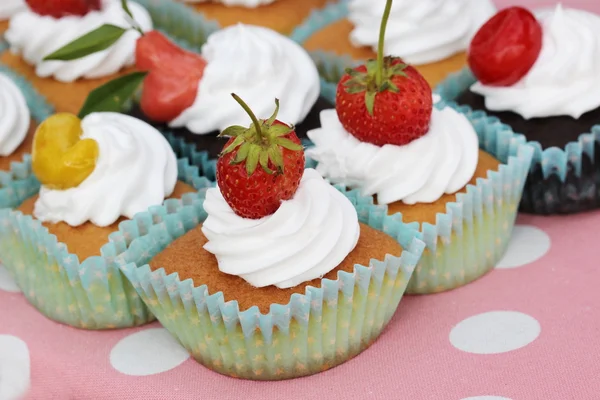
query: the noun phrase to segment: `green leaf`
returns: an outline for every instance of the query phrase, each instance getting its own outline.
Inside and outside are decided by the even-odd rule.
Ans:
[[[370,76],[375,76],[377,72],[378,65],[376,60],[368,60],[366,64],[367,70],[367,74]]]
[[[97,88],[90,93],[78,115],[80,119],[93,112],[118,112],[122,110],[123,106],[135,93],[148,72],[134,72],[111,81]]]
[[[134,17],[128,6],[128,4],[127,0],[122,0],[121,3],[123,9],[129,17],[133,20],[134,20]]]
[[[356,94],[361,93],[366,91],[366,88],[362,86],[352,86],[346,88],[346,92],[350,94]]]
[[[295,143],[288,139],[280,137],[276,139],[275,138],[274,143],[286,149],[293,151],[299,151],[303,149],[302,145]]]
[[[280,172],[283,172],[284,168],[284,165],[282,152],[281,148],[277,147],[270,147],[268,150],[268,155],[272,163],[277,167]]]
[[[255,144],[250,144],[250,146],[248,156],[246,162],[246,169],[248,176],[252,175],[256,169],[257,165],[258,165],[259,157],[261,150],[260,146],[259,146]]]
[[[293,131],[293,128],[286,125],[273,125],[269,130],[269,134],[274,137],[280,137],[285,135],[288,134]]]
[[[367,91],[365,93],[365,104],[370,115],[373,116],[374,108],[374,104],[376,93],[377,92]]]
[[[234,164],[238,164],[242,162],[247,159],[251,144],[247,142],[243,144],[242,144],[237,153],[233,161],[231,162]]]
[[[379,89],[379,92],[383,92],[387,90],[391,91],[392,92],[397,93],[399,92],[399,88],[391,81],[390,80],[386,80]]]
[[[241,136],[237,136],[234,141],[225,148],[222,150],[221,155],[223,155],[227,154],[231,152],[241,144],[244,140],[245,139]]]
[[[274,122],[275,121],[279,111],[279,99],[276,98],[275,101],[276,108],[271,116],[266,122],[267,125],[271,126]]]
[[[99,52],[108,48],[118,41],[127,30],[118,26],[107,24],[100,27],[84,35],[54,52],[44,58],[44,61],[51,60],[59,60],[66,61],[78,59]]]
[[[273,174],[273,171],[268,167],[269,159],[268,153],[266,150],[262,149],[260,152],[259,158],[259,162],[264,171],[268,174]]]
[[[237,137],[244,134],[248,129],[248,128],[241,126],[230,126],[221,132],[218,136],[221,137]]]

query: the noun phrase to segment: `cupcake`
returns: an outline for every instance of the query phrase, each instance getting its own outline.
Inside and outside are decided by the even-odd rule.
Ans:
[[[4,0],[0,5],[0,34],[4,32],[8,29],[9,21],[10,18],[17,13],[26,10],[27,6],[25,0]]]
[[[306,132],[318,125],[318,114],[320,110],[331,107],[331,103],[320,97],[320,77],[312,59],[302,47],[283,35],[264,27],[239,24],[212,33],[199,54],[182,49],[158,31],[149,32],[136,42],[136,63],[138,70],[149,72],[143,81],[140,100],[129,112],[136,117],[147,121],[169,135],[176,148],[177,139],[195,145],[196,149],[204,151],[212,158],[216,158],[223,146],[223,141],[217,137],[227,126],[247,123],[247,115],[230,101],[230,93],[238,90],[247,100],[250,106],[262,114],[269,112],[270,104],[266,99],[279,97],[282,101],[281,117],[297,125],[297,131],[301,138],[306,138]],[[128,96],[118,95],[123,104]],[[105,85],[124,86],[113,81]]]
[[[129,30],[102,51],[91,56],[76,60],[44,59],[66,44],[104,24],[122,27],[129,27],[127,13],[122,9],[120,0],[87,1],[85,5],[72,2],[48,2],[44,0],[31,0],[28,8],[13,15],[10,19],[10,25],[4,36],[11,49],[0,54],[0,62],[9,67],[30,81],[36,90],[48,99],[58,112],[76,113],[91,90],[116,77],[130,71],[135,61],[135,41],[141,34],[135,30]],[[140,29],[146,31],[152,28],[152,20],[147,10],[136,2],[129,2],[129,8],[138,22]]]
[[[600,17],[590,12],[566,8],[559,5],[552,9],[547,9],[535,15],[520,6],[503,10],[487,22],[476,35],[470,47],[469,63],[471,71],[466,70],[450,78],[440,86],[439,93],[447,99],[474,110],[480,110],[510,127],[513,131],[522,133],[535,148],[534,160],[528,176],[520,209],[526,212],[544,214],[571,213],[600,207],[600,193],[598,182],[600,175],[600,127],[600,93],[597,89],[596,65],[600,65],[600,42],[596,39],[599,33]],[[520,34],[508,37],[503,34],[509,30]]]
[[[397,236],[404,239],[404,249],[397,240],[359,221],[357,211],[347,196],[330,185],[313,169],[305,169],[303,149],[293,129],[277,119],[278,103],[275,113],[267,120],[258,120],[243,101],[235,96],[254,121],[250,127],[232,126],[222,132],[230,137],[218,161],[217,187],[206,190],[202,209],[181,208],[178,217],[132,243],[129,250],[131,258],[139,258],[136,254],[145,253],[148,264],[130,263],[121,268],[144,301],[160,321],[200,363],[217,372],[234,377],[258,380],[286,379],[313,374],[340,364],[370,346],[394,314],[422,249],[422,243],[414,237],[416,232],[396,222]],[[177,231],[172,228],[178,223],[186,229]]]
[[[329,1],[326,0],[226,0],[180,0],[204,15],[210,19],[218,21],[220,25],[225,27],[240,23],[263,26],[274,30],[280,33],[287,35],[308,16],[311,10],[322,7]]]
[[[416,69],[395,57],[383,58],[381,49],[378,59],[351,70],[340,81],[337,91],[336,108],[321,112],[321,128],[307,132],[314,145],[306,154],[316,162],[316,170],[334,184],[343,184],[360,191],[361,195],[371,197],[373,202],[387,206],[387,219],[413,223],[428,246],[409,284],[408,293],[431,293],[452,289],[475,280],[493,268],[504,252],[510,236],[531,156],[532,149],[522,146],[525,138],[505,134],[502,126],[478,114],[463,114],[441,102],[435,105],[430,87]]]
[[[385,37],[385,54],[394,54],[415,67],[422,74],[432,87],[445,78],[447,74],[463,67],[466,61],[466,50],[470,40],[479,27],[494,13],[495,8],[490,0],[426,0],[420,1],[396,0],[386,12],[389,22]],[[292,37],[310,51],[324,51],[347,56],[356,60],[365,60],[375,57],[380,39],[380,22],[386,5],[385,1],[357,0],[349,0],[336,3],[314,13],[293,32]]]
[[[14,211],[0,210],[0,258],[31,304],[49,318],[78,328],[103,329],[134,326],[145,323],[153,319],[130,286],[123,280],[114,259],[125,250],[132,239],[150,229],[155,222],[154,215],[138,215],[153,206],[160,206],[166,199],[183,198],[188,204],[196,198],[194,186],[201,187],[203,182],[197,175],[197,169],[189,167],[184,159],[179,161],[161,133],[144,122],[123,114],[103,112],[93,112],[81,118],[63,113],[54,115],[42,123],[37,130],[33,142],[32,163],[33,171],[42,186],[38,194],[26,200]]]

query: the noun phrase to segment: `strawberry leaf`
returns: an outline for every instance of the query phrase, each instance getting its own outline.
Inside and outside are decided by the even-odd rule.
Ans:
[[[264,171],[268,174],[273,174],[273,172],[268,166],[269,159],[268,152],[264,150],[263,149],[260,153],[259,158],[259,162]]]
[[[233,142],[224,148],[221,154],[222,155],[228,154],[229,153],[236,149],[238,146],[244,142],[244,138],[241,136],[239,136],[235,138]]]
[[[275,125],[270,128],[269,132],[271,136],[276,137],[280,137],[288,134],[294,130],[294,128],[286,125]]]
[[[282,152],[280,147],[272,147],[268,149],[268,154],[269,158],[271,161],[277,168],[280,172],[284,172],[284,165]]]
[[[246,162],[246,169],[248,176],[252,175],[256,169],[259,160],[259,156],[261,149],[258,145],[249,143],[249,150]]]
[[[135,93],[148,72],[135,72],[108,82],[92,91],[88,96],[78,115],[81,120],[87,115],[94,112],[118,112],[122,110],[123,106]]]
[[[302,150],[303,147],[299,144],[297,144],[288,139],[280,137],[276,139],[275,138],[274,143],[286,149],[293,151],[297,151]]]
[[[365,104],[367,108],[369,115],[373,116],[374,108],[375,97],[377,93],[378,92],[366,91],[365,94]]]
[[[123,28],[114,25],[106,24],[84,35],[63,47],[44,57],[43,61],[56,60],[66,61],[78,59],[104,50],[108,48],[118,41],[127,30]]]
[[[219,137],[237,137],[244,134],[248,129],[248,128],[241,126],[230,126],[221,132],[218,136]]]
[[[275,101],[276,107],[273,113],[270,118],[266,121],[265,121],[268,126],[272,126],[275,121],[279,111],[279,99],[276,98]]]
[[[251,144],[249,143],[243,143],[245,144],[241,145],[233,161],[231,162],[234,164],[238,164],[242,162],[247,159],[250,150]]]

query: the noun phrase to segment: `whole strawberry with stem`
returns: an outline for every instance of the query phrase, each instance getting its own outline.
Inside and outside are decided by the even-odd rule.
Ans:
[[[236,95],[232,94],[234,98],[248,114],[252,121],[251,127],[232,126],[224,130],[220,136],[229,136],[230,138],[219,157],[217,164],[217,182],[223,197],[236,214],[245,218],[258,219],[275,213],[280,206],[282,201],[291,199],[296,192],[304,171],[305,159],[303,148],[295,132],[294,128],[276,119],[279,109],[279,100],[275,100],[276,107],[272,116],[266,120],[258,120],[246,103]]]
[[[385,32],[393,0],[387,1],[380,29],[377,59],[368,61],[363,65],[347,70],[338,84],[336,96],[336,110],[340,121],[347,131],[361,141],[381,146],[386,144],[404,145],[428,133],[432,109],[432,95],[430,86],[415,68],[404,63],[399,57],[383,57]]]
[[[50,16],[56,18],[72,15],[83,16],[93,10],[100,10],[101,6],[101,0],[26,0],[28,7],[34,12],[39,15],[46,16]]]

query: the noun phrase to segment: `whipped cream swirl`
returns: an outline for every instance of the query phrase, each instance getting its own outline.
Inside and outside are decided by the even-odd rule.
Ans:
[[[0,3],[0,20],[4,20],[8,19],[19,12],[27,9],[26,5],[25,0],[2,0]]]
[[[535,63],[525,76],[514,85],[505,87],[484,85],[478,82],[471,87],[472,91],[484,96],[486,108],[495,111],[512,111],[527,119],[539,117],[564,116],[579,118],[582,114],[600,107],[600,16],[584,11],[572,9],[564,9],[559,4],[555,10],[546,10],[537,16],[542,26],[543,33],[541,53]]]
[[[21,145],[27,135],[30,125],[31,118],[29,109],[25,99],[20,89],[9,77],[4,74],[0,73],[0,156],[9,156]]]
[[[477,31],[495,12],[495,8],[490,0],[395,0],[392,5],[384,45],[386,54],[401,57],[406,63],[418,65],[440,61],[467,49],[470,41]],[[361,0],[351,0],[349,4],[349,19],[355,26],[350,35],[351,42],[356,46],[370,46],[376,51],[378,43],[380,25],[385,6],[385,1]]]
[[[34,216],[39,220],[52,223],[65,222],[72,226],[78,226],[88,221],[100,227],[111,225],[122,216],[132,219],[136,213],[146,211],[151,205],[160,205],[174,190],[177,180],[177,159],[168,142],[158,130],[146,123],[133,117],[117,113],[94,113],[85,117],[81,123],[83,133],[80,139],[93,139],[98,143],[99,154],[94,171],[77,187],[64,190],[53,190],[46,187],[41,188],[34,210]]]
[[[41,16],[29,10],[17,14],[11,18],[9,30],[4,35],[14,53],[21,54],[25,61],[36,67],[36,74],[40,77],[53,77],[60,82],[71,82],[81,78],[92,79],[112,75],[125,67],[133,65],[135,61],[135,46],[140,34],[134,30],[128,30],[119,40],[106,50],[76,60],[66,61],[43,61],[43,58],[67,44],[104,24],[110,24],[126,28],[131,26],[119,0],[110,0],[105,2],[101,11],[93,11],[84,16],[69,16],[56,19],[49,16]],[[128,2],[130,9],[135,19],[145,31],[152,29],[152,23],[150,15],[142,6],[135,2]]]
[[[208,189],[204,206],[209,216],[203,224],[202,230],[208,240],[204,248],[217,257],[220,272],[239,276],[255,287],[274,285],[279,288],[289,288],[322,276],[337,267],[356,246],[360,233],[360,227],[355,209],[347,198],[324,180],[314,169],[306,169],[297,192],[291,200],[283,201],[279,209],[272,215],[258,219],[248,219],[238,216],[227,204],[218,188]]]
[[[188,3],[196,4],[200,3],[213,2],[222,4],[226,6],[241,6],[249,8],[256,8],[256,7],[273,3],[276,0],[182,0],[183,2]]]
[[[321,111],[321,128],[309,131],[308,136],[316,144],[305,153],[318,162],[317,171],[334,183],[343,183],[351,187],[360,188],[362,195],[377,195],[378,204],[387,204],[398,201],[408,204],[436,202],[443,194],[455,193],[467,184],[474,174],[478,160],[478,136],[465,116],[447,107],[441,110],[433,107],[430,129],[425,135],[403,146],[385,145],[381,147],[358,140],[343,128],[334,109]]]
[[[306,51],[290,39],[267,28],[239,24],[219,31],[211,35],[202,49],[202,55],[208,63],[198,88],[198,92],[194,103],[170,123],[171,127],[185,127],[197,134],[205,134],[215,131],[221,131],[232,125],[244,125],[250,122],[248,115],[230,96],[234,92],[245,101],[259,118],[266,118],[273,113],[273,102],[276,97],[282,102],[278,119],[289,124],[296,124],[303,121],[318,98],[320,90],[319,76],[315,65]]]

